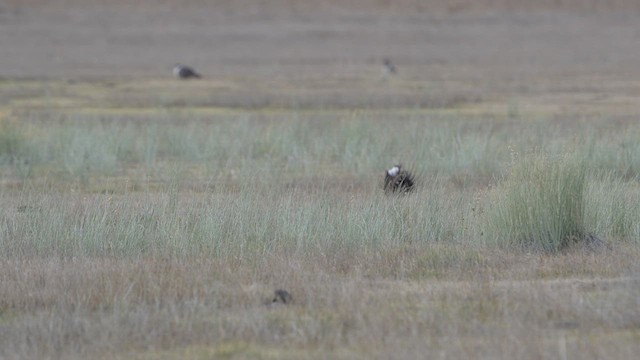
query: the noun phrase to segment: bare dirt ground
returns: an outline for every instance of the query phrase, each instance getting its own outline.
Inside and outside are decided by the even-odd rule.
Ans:
[[[640,22],[636,21],[639,6],[630,1],[590,2],[568,1],[552,8],[544,3],[527,8],[527,1],[486,1],[485,9],[475,3],[430,1],[423,7],[410,1],[397,3],[359,1],[337,2],[315,5],[311,2],[293,2],[281,1],[257,5],[252,2],[144,1],[129,6],[128,2],[72,1],[10,1],[0,5],[0,47],[3,51],[0,63],[0,76],[4,78],[58,78],[74,79],[90,77],[168,77],[174,62],[183,62],[193,65],[207,77],[296,78],[348,79],[379,74],[381,59],[387,56],[396,62],[403,77],[428,81],[465,81],[469,86],[521,93],[525,93],[548,86],[547,81],[558,87],[582,87],[581,91],[598,92],[603,84],[602,78],[613,79],[628,92],[637,91],[633,78],[640,73]]]
[[[631,1],[588,2],[575,0],[531,2],[521,1],[392,2],[360,0],[324,3],[277,1],[266,4],[253,2],[203,1],[168,2],[151,0],[139,2],[63,1],[33,1],[9,1],[0,5],[0,76],[3,85],[1,102],[6,106],[11,99],[30,97],[28,80],[38,80],[37,88],[49,98],[64,98],[54,85],[41,86],[41,81],[89,82],[103,94],[83,106],[104,106],[109,98],[132,107],[164,106],[221,107],[347,107],[471,108],[475,112],[497,112],[516,103],[520,112],[533,108],[541,115],[572,113],[595,115],[604,113],[632,117],[637,113],[640,90],[640,22],[636,21],[640,6]],[[192,65],[206,77],[200,84],[180,87],[171,78],[171,68],[176,61]],[[382,77],[382,58],[391,58],[400,70],[392,82]],[[13,103],[9,108],[20,108],[25,104]],[[17,82],[19,89],[8,89]]]

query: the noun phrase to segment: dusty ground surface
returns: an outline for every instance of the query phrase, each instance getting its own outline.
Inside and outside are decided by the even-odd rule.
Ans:
[[[442,1],[393,3],[364,1],[338,2],[315,5],[311,2],[277,1],[268,5],[251,2],[157,1],[128,2],[74,1],[11,1],[0,3],[0,46],[3,50],[0,75],[5,78],[74,78],[103,76],[166,77],[175,61],[191,64],[208,77],[231,75],[241,76],[288,77],[319,76],[333,78],[367,76],[371,70],[377,75],[382,57],[392,58],[407,77],[429,80],[464,78],[477,81],[476,86],[485,82],[513,84],[512,90],[525,91],[531,76],[543,76],[559,81],[582,77],[607,76],[627,80],[640,72],[640,22],[636,21],[640,6],[625,0],[609,1],[610,11],[601,2],[559,1],[560,6],[528,6],[522,1],[446,2]],[[601,83],[593,81],[591,88],[597,88]],[[497,5],[481,7],[482,2]]]
[[[356,108],[360,107],[471,108],[473,112],[507,112],[506,107],[516,107],[520,113],[534,110],[539,114],[606,114],[630,117],[637,114],[640,91],[640,23],[636,20],[640,6],[631,1],[586,2],[574,0],[536,2],[536,6],[524,1],[391,2],[360,0],[324,3],[276,1],[267,5],[253,2],[201,1],[170,2],[149,0],[135,3],[67,0],[48,2],[36,1],[10,1],[0,4],[0,74],[3,106],[13,109],[33,106],[23,100],[47,96],[47,108],[59,106],[66,93],[86,93],[84,104],[62,102],[65,106],[104,107],[115,101],[130,107],[174,106],[207,107],[286,107]],[[170,71],[175,62],[191,64],[206,78],[196,85],[175,84]],[[382,75],[382,58],[391,58],[400,69],[391,82]],[[81,86],[61,88],[56,81],[91,84],[91,90]]]

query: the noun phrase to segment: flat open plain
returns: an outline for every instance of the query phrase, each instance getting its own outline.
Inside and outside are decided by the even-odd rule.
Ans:
[[[0,3],[0,359],[282,359],[540,359],[631,359],[640,351],[640,120],[640,7],[632,0],[590,1],[367,1],[187,1],[9,0]],[[382,190],[383,172],[397,162],[407,166],[416,176],[416,191],[404,196],[386,196]],[[176,62],[192,65],[204,78],[179,82],[170,72]],[[287,289],[294,300],[288,304],[272,303],[274,289]],[[390,58],[399,70],[393,75],[383,73],[384,58]],[[605,244],[589,243],[589,233]]]

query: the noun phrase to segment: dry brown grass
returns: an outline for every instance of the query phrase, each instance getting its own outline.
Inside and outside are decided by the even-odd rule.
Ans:
[[[10,0],[0,4],[0,89],[0,201],[0,359],[281,359],[463,359],[631,359],[640,352],[640,252],[636,235],[639,160],[637,143],[638,47],[637,1],[528,0],[268,1],[159,1]],[[612,176],[590,184],[601,227],[613,249],[594,252],[577,246],[553,255],[487,247],[479,221],[507,164],[535,149],[555,152],[571,143],[580,148],[586,140],[594,142],[593,168]],[[419,190],[394,211],[382,196],[378,176],[399,157],[409,157],[418,170]],[[185,83],[172,80],[169,67],[176,61],[190,63],[206,76],[202,81]],[[392,78],[381,76],[381,58],[392,57],[400,72]],[[283,287],[294,296],[291,305],[272,304],[273,290]],[[122,140],[121,147],[109,147],[104,137]],[[268,225],[266,231],[234,219]],[[229,253],[215,249],[221,243]]]
[[[243,186],[230,174],[216,177],[210,166],[191,157],[162,150],[154,166],[126,159],[111,176],[89,169],[77,177],[60,175],[44,161],[28,176],[20,175],[16,164],[4,164],[2,192],[2,236],[5,252],[0,260],[0,358],[116,358],[121,359],[298,358],[418,358],[427,353],[439,358],[630,358],[638,351],[640,274],[638,245],[612,238],[613,250],[593,253],[577,247],[556,255],[499,250],[482,245],[477,231],[464,229],[422,242],[391,241],[380,246],[334,248],[321,244],[302,252],[282,239],[273,239],[273,249],[230,256],[199,255],[185,242],[186,252],[165,244],[146,252],[132,244],[117,244],[118,223],[133,225],[131,232],[148,225],[150,242],[174,238],[195,242],[175,220],[197,223],[200,212],[213,216],[211,205],[237,200],[249,189],[259,194],[245,209],[269,214],[269,203],[293,190],[300,211],[328,197],[333,211],[357,212],[363,209],[349,204],[383,205],[365,202],[382,192],[367,166],[355,173],[343,165],[328,162],[305,171],[291,171],[289,178],[248,179]],[[562,114],[546,109],[557,118],[534,120],[540,110],[530,96],[522,97],[524,105],[509,115],[506,103],[492,109],[486,101],[445,109],[385,109],[356,113],[334,108],[324,110],[316,103],[303,110],[251,108],[240,96],[240,109],[221,109],[207,102],[198,110],[188,106],[163,108],[150,94],[155,90],[183,98],[206,89],[216,91],[215,82],[190,87],[157,80],[139,82],[129,92],[128,102],[115,95],[129,83],[9,82],[4,84],[8,120],[22,119],[25,139],[51,141],[46,132],[80,125],[114,134],[123,125],[144,136],[144,127],[154,124],[167,133],[190,127],[201,132],[219,121],[226,123],[244,114],[252,118],[238,133],[255,135],[258,146],[271,145],[258,135],[297,123],[300,129],[328,130],[335,142],[342,138],[333,132],[361,124],[363,115],[378,135],[392,118],[401,134],[419,116],[435,116],[429,127],[471,141],[488,136],[499,144],[480,161],[508,156],[509,141],[522,140],[521,148],[567,141],[568,136],[585,129],[602,134],[597,140],[606,148],[597,166],[609,166],[637,128],[624,110],[611,121],[603,121],[591,107],[580,107]],[[463,215],[479,204],[495,174],[463,167],[445,171],[437,167],[443,182],[423,183],[419,195],[439,209],[436,218],[458,217],[457,207],[447,207],[448,201],[462,201]],[[107,220],[94,245],[56,243],[57,233],[34,238],[32,231],[48,227],[47,218],[65,221],[71,227],[98,225],[103,217]],[[295,300],[289,307],[269,303],[276,288],[286,288]],[[630,177],[628,197],[636,196],[634,150],[629,149],[629,171],[616,174]],[[444,149],[457,149],[465,156],[477,153],[474,146],[465,151],[443,140]],[[147,216],[150,208],[157,211],[149,224],[130,218]],[[249,161],[255,152],[234,154],[236,161]],[[522,137],[522,129],[535,129],[540,137]],[[447,124],[454,117],[446,111],[458,111],[453,133]],[[618,109],[614,103],[600,107],[612,115]],[[336,131],[312,124],[318,121],[338,127]],[[350,107],[367,103],[354,94]],[[31,103],[16,102],[22,91]],[[408,225],[422,222],[409,214]],[[328,157],[332,162],[345,160],[336,154]],[[269,166],[281,159],[263,158]],[[296,94],[306,84],[302,82],[290,94]],[[82,230],[68,239],[82,239]],[[325,239],[339,246],[341,239]],[[42,86],[49,89],[48,95],[39,92]],[[97,141],[103,132],[91,133]],[[432,178],[425,169],[419,175]],[[296,119],[279,119],[294,114]],[[266,91],[275,100],[276,92]]]
[[[625,246],[603,254],[587,254],[576,251],[558,257],[494,252],[438,245],[412,250],[387,251],[384,256],[352,254],[341,259],[297,258],[275,254],[270,257],[219,261],[199,257],[152,259],[84,258],[64,260],[52,258],[4,259],[0,264],[0,302],[3,354],[8,358],[18,354],[32,358],[102,356],[106,358],[140,359],[233,357],[280,358],[415,358],[426,351],[442,357],[509,358],[602,358],[629,358],[637,349],[640,321],[637,303],[640,287],[637,247]],[[274,288],[284,287],[295,296],[291,306],[269,305]]]
[[[330,211],[350,214],[385,205],[378,178],[372,178],[376,161],[353,172],[340,151],[308,170],[289,170],[289,177],[248,178],[242,185],[230,173],[219,176],[207,162],[162,148],[154,167],[125,157],[111,176],[89,168],[78,175],[59,175],[45,160],[28,176],[20,175],[16,164],[4,164],[2,191],[2,254],[0,266],[0,358],[204,359],[209,358],[381,358],[410,359],[428,355],[439,358],[630,358],[639,350],[640,322],[638,302],[640,287],[637,243],[612,237],[613,250],[593,253],[577,247],[556,255],[499,250],[483,245],[477,229],[461,229],[474,222],[464,221],[485,198],[488,184],[496,179],[492,171],[462,165],[446,171],[449,164],[461,162],[482,147],[461,147],[475,139],[492,139],[497,146],[478,159],[492,164],[498,156],[507,161],[511,142],[521,140],[520,148],[540,146],[553,147],[579,132],[598,132],[603,159],[596,158],[598,166],[615,168],[616,177],[627,176],[625,198],[637,196],[635,152],[631,147],[627,159],[614,161],[637,129],[626,113],[604,120],[588,107],[537,120],[535,102],[525,96],[526,106],[509,116],[505,102],[492,110],[485,101],[466,106],[475,108],[468,112],[457,109],[384,109],[359,113],[311,106],[302,110],[260,108],[220,109],[207,103],[200,109],[161,107],[148,94],[156,90],[170,94],[180,87],[182,98],[212,86],[212,82],[191,88],[151,79],[137,84],[125,105],[117,90],[129,86],[127,81],[106,87],[102,81],[67,84],[63,82],[24,83],[8,81],[1,90],[8,100],[6,119],[22,119],[26,138],[51,142],[48,131],[87,127],[86,136],[98,141],[103,134],[113,135],[123,125],[142,137],[144,126],[155,125],[168,134],[192,127],[196,135],[247,114],[252,118],[237,129],[245,140],[269,149],[270,141],[292,142],[300,157],[305,147],[290,138],[259,136],[297,124],[299,135],[310,129],[328,132],[331,142],[341,141],[341,130],[353,130],[352,137],[372,127],[371,137],[389,133],[389,120],[401,134],[418,131],[414,118],[436,116],[428,122],[429,130],[457,138],[460,143],[432,137],[439,158],[453,150],[462,154],[420,173],[425,179],[435,179],[431,172],[439,171],[442,182],[423,182],[422,190],[405,202],[417,210],[422,202],[434,204],[436,220],[454,218],[461,228],[427,239],[419,229],[417,242],[391,237],[375,247],[366,239],[313,237],[321,243],[296,246],[284,239],[269,239],[270,249],[216,256],[205,242],[206,255],[197,252],[196,238],[187,233],[203,214],[213,219],[218,205],[228,203],[251,213],[250,219],[282,221],[268,206],[293,191],[294,206],[279,214],[296,214],[327,199]],[[241,151],[223,157],[246,162],[255,161],[255,154],[272,154],[254,163],[260,166],[277,164],[290,153]],[[140,245],[116,243],[121,229],[149,231]],[[269,303],[276,288],[288,289],[295,299],[289,307]],[[93,225],[101,229],[90,244],[81,243]],[[49,235],[41,231],[53,220],[64,223]],[[415,225],[426,221],[409,212],[406,224]],[[16,103],[20,88],[32,104]],[[522,136],[523,129],[536,130],[538,138]],[[356,157],[356,164],[369,164],[367,154]],[[205,236],[197,241],[220,241],[215,235]],[[38,87],[49,87],[49,96],[37,93]],[[144,222],[151,208],[156,211],[149,223]],[[247,239],[221,239],[232,245]],[[601,108],[615,114],[615,103]],[[341,247],[351,239],[360,247]],[[181,245],[160,242],[180,238]],[[307,154],[305,159],[317,161],[316,155]],[[57,243],[57,236],[71,241]],[[478,118],[478,109],[488,109]],[[611,164],[628,165],[620,169]]]

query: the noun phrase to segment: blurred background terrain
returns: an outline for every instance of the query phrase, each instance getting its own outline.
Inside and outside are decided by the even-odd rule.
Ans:
[[[540,74],[555,75],[618,75],[622,77],[638,72],[640,53],[640,24],[637,20],[640,3],[629,0],[592,1],[570,0],[526,1],[522,0],[436,1],[401,0],[397,1],[356,0],[319,2],[309,1],[177,1],[145,0],[136,2],[87,0],[25,1],[5,0],[0,5],[0,46],[3,50],[0,76],[7,77],[162,76],[170,74],[171,65],[179,61],[193,65],[207,75],[282,76],[319,75],[333,77],[346,77],[360,74],[388,57],[414,77],[430,79],[447,75],[477,77],[484,75],[511,78]]]
[[[411,107],[473,107],[474,112],[483,112],[497,103],[502,111],[504,103],[518,103],[521,112],[529,103],[544,112],[584,111],[599,114],[605,109],[627,115],[637,112],[636,98],[640,92],[640,41],[639,2],[628,0],[594,1],[566,0],[543,1],[505,0],[455,1],[384,1],[362,0],[317,2],[311,1],[172,1],[150,0],[132,2],[91,0],[23,1],[8,0],[0,4],[0,78],[5,80],[1,102],[7,103],[30,92],[27,80],[93,81],[93,85],[105,85],[89,92],[107,93],[87,105],[106,105],[105,97],[114,96],[132,106],[158,105],[158,100],[148,99],[152,92],[165,106],[236,107],[346,107],[350,108]],[[176,90],[172,82],[171,67],[178,61],[192,66],[204,75],[206,80],[185,90],[183,98],[175,99]],[[381,63],[388,57],[400,69],[393,82],[384,82]],[[53,85],[47,89],[47,97],[64,98],[66,92]],[[126,89],[98,83],[94,80],[115,80]],[[9,80],[21,80],[22,91],[11,90]],[[16,101],[11,109],[21,108]]]

